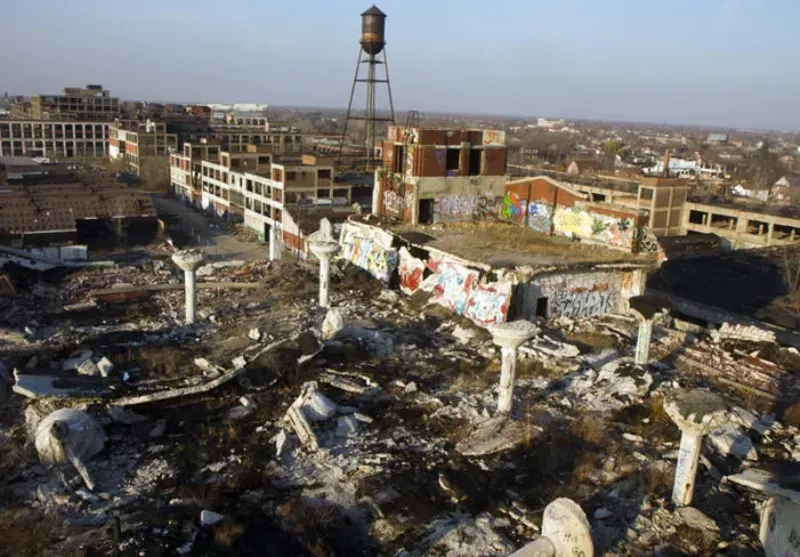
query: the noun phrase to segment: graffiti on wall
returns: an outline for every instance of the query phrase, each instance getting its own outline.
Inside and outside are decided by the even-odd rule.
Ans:
[[[536,201],[531,201],[528,206],[527,224],[531,228],[536,231],[550,234],[552,225],[552,207],[546,200],[540,200]]]
[[[388,284],[398,262],[398,255],[397,250],[384,248],[374,240],[360,236],[352,229],[346,227],[343,232],[341,257],[365,270],[379,280]]]
[[[439,220],[456,220],[470,218],[477,209],[477,197],[473,195],[451,195],[439,198]]]
[[[383,199],[385,212],[395,215],[401,214],[404,208],[404,199],[400,194],[393,190],[388,190],[384,192]]]
[[[509,282],[490,285],[476,284],[469,293],[466,311],[464,315],[476,322],[484,325],[503,322],[508,312],[509,303],[511,299],[512,284]]]
[[[512,220],[516,222],[521,222],[524,218],[527,206],[527,200],[512,192],[507,192],[503,198],[501,203],[500,216],[505,219]]]
[[[618,311],[620,302],[620,293],[619,288],[611,288],[607,282],[596,283],[587,287],[575,287],[566,280],[543,289],[547,293],[549,300],[549,316],[564,316],[576,319]]]
[[[500,146],[505,145],[505,132],[497,130],[484,130],[483,135],[483,145],[488,146]]]
[[[434,295],[444,304],[457,313],[464,315],[476,322],[484,325],[503,322],[506,317],[511,297],[512,285],[507,283],[479,284],[479,272],[448,261],[440,261],[429,259],[427,263],[429,268],[437,274],[437,282],[434,288]]]
[[[405,247],[399,249],[399,265],[398,269],[400,280],[400,289],[405,293],[411,295],[418,289],[422,281],[425,265],[421,259],[413,257]]]
[[[635,228],[633,219],[610,216],[591,212],[580,206],[572,207],[557,207],[553,216],[553,222],[555,233],[564,236],[588,239],[614,246],[629,248],[633,247],[633,237]]]

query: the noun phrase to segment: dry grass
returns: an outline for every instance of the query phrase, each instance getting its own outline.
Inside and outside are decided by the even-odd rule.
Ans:
[[[166,346],[164,347],[143,347],[135,349],[129,349],[127,353],[116,358],[115,364],[129,364],[142,366],[148,378],[169,378],[179,376],[183,374],[187,356],[186,351],[176,347]]]
[[[595,473],[600,466],[598,454],[593,453],[584,453],[577,459],[572,478],[573,484],[585,484],[592,481]]]
[[[599,418],[591,415],[583,415],[572,423],[572,433],[577,437],[586,443],[593,445],[599,445],[607,441],[608,436],[605,421]]]
[[[784,412],[782,421],[787,425],[798,428],[800,428],[800,403],[796,403],[785,410]]]
[[[245,532],[245,526],[237,522],[231,522],[225,521],[214,527],[214,540],[217,546],[225,548],[231,548],[238,538]]]

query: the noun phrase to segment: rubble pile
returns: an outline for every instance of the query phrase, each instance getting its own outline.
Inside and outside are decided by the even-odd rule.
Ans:
[[[590,542],[577,531],[587,530],[597,555],[638,555],[672,551],[694,554],[746,554],[760,550],[759,510],[768,494],[727,478],[752,470],[772,470],[800,458],[800,433],[783,396],[796,396],[800,376],[792,354],[768,338],[715,338],[707,333],[686,333],[654,323],[648,364],[636,365],[637,318],[618,316],[509,325],[506,333],[483,329],[420,295],[403,297],[357,271],[332,263],[327,308],[319,306],[318,272],[292,263],[212,262],[199,267],[196,323],[184,324],[183,273],[166,259],[136,265],[76,270],[52,280],[46,304],[33,305],[34,292],[21,288],[12,303],[35,309],[22,340],[0,344],[0,382],[6,398],[0,410],[0,514],[27,510],[29,521],[55,516],[72,534],[49,541],[54,556],[90,546],[96,554],[487,555],[505,556],[533,541],[540,547],[559,547],[564,540]],[[93,291],[168,284],[175,290],[154,290],[141,299],[92,301]],[[722,401],[704,421],[674,402],[699,391]],[[576,515],[565,535],[551,525],[567,508]],[[704,423],[691,452],[683,437],[694,419]],[[203,282],[257,284],[258,289],[201,288]],[[690,468],[692,490],[676,490]]]

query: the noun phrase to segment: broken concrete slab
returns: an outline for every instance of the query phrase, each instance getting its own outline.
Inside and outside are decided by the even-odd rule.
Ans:
[[[359,427],[357,419],[352,415],[348,415],[337,418],[337,427],[334,434],[338,437],[347,437],[358,432]]]
[[[110,393],[109,383],[101,377],[68,377],[53,375],[31,374],[21,374],[15,368],[14,373],[15,383],[12,388],[13,392],[32,399],[53,397],[57,398],[76,398],[106,395]]]
[[[200,524],[203,526],[212,526],[220,522],[225,519],[224,515],[219,514],[215,512],[207,510],[202,510],[200,517]]]
[[[96,366],[100,373],[101,377],[108,377],[114,368],[114,364],[106,357],[104,356],[97,362]]]
[[[766,470],[754,468],[750,468],[737,474],[725,476],[724,481],[733,483],[774,496],[785,498],[794,501],[796,505],[800,505],[800,474],[797,470],[791,471],[785,471],[780,469],[774,472]]]
[[[710,431],[706,437],[707,442],[721,455],[725,457],[732,456],[740,460],[747,460],[754,461],[758,460],[758,455],[751,439],[738,427],[730,423],[725,423]]]
[[[63,361],[62,365],[62,369],[66,371],[71,370],[76,370],[84,362],[91,359],[93,355],[93,351],[88,349],[75,352],[66,360]]]
[[[317,382],[313,381],[304,384],[300,395],[294,404],[298,406],[309,420],[316,421],[323,421],[328,419],[336,414],[336,404],[319,391]]]
[[[483,456],[509,450],[524,442],[537,438],[542,432],[541,428],[534,426],[528,426],[523,423],[512,419],[503,414],[489,419],[481,423],[466,437],[456,445],[456,450],[464,456]]]

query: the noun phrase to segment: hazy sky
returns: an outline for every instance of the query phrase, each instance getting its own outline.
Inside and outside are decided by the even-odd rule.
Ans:
[[[800,129],[800,0],[491,0],[380,0],[378,5],[387,15],[387,51],[396,110],[470,112],[791,129]],[[262,102],[277,105],[346,106],[359,45],[360,13],[370,6],[370,0],[141,0],[122,2],[91,0],[0,0],[0,90],[21,94],[59,91],[62,86],[100,83],[122,98],[208,102]]]

